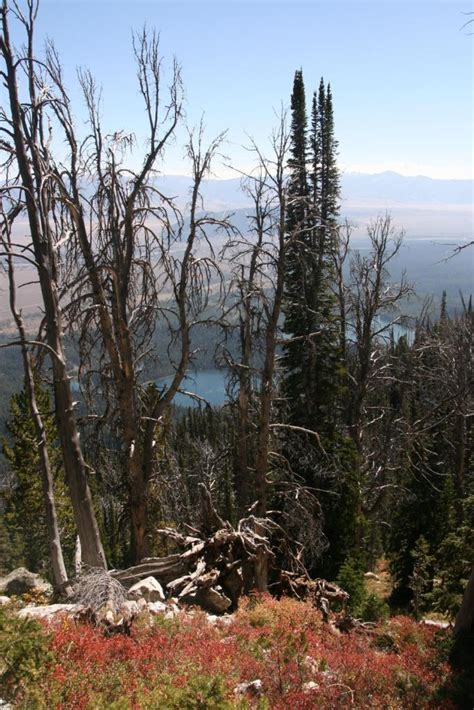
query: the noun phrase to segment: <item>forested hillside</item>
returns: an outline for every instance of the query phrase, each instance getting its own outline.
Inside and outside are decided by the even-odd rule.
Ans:
[[[83,570],[130,570],[110,579],[136,581],[144,564],[167,571],[176,563],[176,577],[166,577],[170,596],[214,609],[236,611],[241,595],[253,592],[312,598],[327,623],[331,612],[314,589],[332,590],[350,629],[401,613],[455,622],[453,661],[463,666],[473,635],[474,482],[472,435],[472,302],[470,293],[442,295],[440,302],[420,297],[399,266],[404,233],[386,210],[372,216],[362,249],[353,243],[353,226],[341,216],[340,160],[332,88],[327,78],[308,92],[302,70],[296,70],[288,111],[282,111],[266,145],[249,144],[255,168],[243,174],[241,188],[250,207],[238,222],[230,214],[207,212],[201,191],[224,141],[224,134],[208,139],[203,123],[189,130],[185,147],[192,185],[185,205],[157,187],[156,171],[166,172],[166,151],[184,121],[183,86],[177,61],[164,77],[157,35],[145,28],[133,41],[139,92],[148,132],[143,144],[119,129],[107,134],[101,125],[100,92],[91,72],[78,72],[88,124],[77,122],[58,54],[51,43],[38,55],[34,40],[36,3],[2,4],[0,45],[3,105],[0,117],[2,163],[0,261],[8,291],[1,294],[10,313],[0,339],[0,400],[3,404],[0,509],[0,567],[3,575],[21,565],[48,578],[59,596]],[[218,368],[227,388],[222,406],[211,406],[199,392],[189,391],[189,373]],[[27,319],[18,303],[18,270],[26,262],[40,291],[40,316]],[[280,628],[275,637],[297,665],[306,654]],[[366,580],[385,579],[386,591],[374,594]],[[347,672],[343,677],[353,703],[358,686]],[[268,696],[277,708],[287,692],[282,686]],[[24,48],[11,40],[11,27],[23,33]],[[473,247],[466,244],[449,258],[464,259]],[[17,225],[22,220],[28,225],[26,237],[18,239]],[[177,396],[184,392],[193,406],[177,406]],[[326,689],[321,697],[329,708],[336,696]],[[406,703],[416,702],[407,685]],[[359,695],[359,708],[371,696]]]

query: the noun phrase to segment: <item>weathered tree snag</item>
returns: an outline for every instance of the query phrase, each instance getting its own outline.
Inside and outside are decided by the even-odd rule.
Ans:
[[[330,607],[331,602],[338,601],[344,606],[349,598],[349,594],[333,583],[330,583],[323,579],[317,579],[313,580],[303,576],[288,572],[282,570],[281,577],[281,589],[282,593],[287,594],[301,600],[311,600],[315,607],[321,611],[324,621],[329,622]]]
[[[6,254],[10,309],[18,331],[23,363],[25,388],[30,414],[34,425],[38,454],[38,463],[42,481],[43,498],[54,585],[57,590],[63,589],[68,580],[62,550],[55,501],[53,478],[48,451],[46,433],[42,416],[38,407],[36,396],[34,372],[21,310],[17,309],[16,294],[15,269],[14,262],[17,257],[13,250],[11,239],[11,224],[9,215],[5,215],[1,228],[0,243]]]
[[[286,252],[288,237],[286,228],[287,188],[286,173],[290,138],[283,113],[271,139],[271,155],[267,158],[254,142],[250,148],[258,160],[258,171],[247,177],[244,188],[252,202],[249,236],[239,235],[238,240],[230,239],[225,248],[234,264],[233,276],[238,299],[232,311],[237,312],[240,352],[239,361],[230,363],[238,378],[237,422],[238,460],[236,467],[237,505],[240,516],[246,515],[249,507],[255,501],[254,513],[263,520],[267,515],[269,459],[272,433],[271,424],[275,390],[274,382],[279,326],[283,302]],[[248,564],[244,571],[247,588],[251,583],[261,592],[268,590],[268,559],[262,547],[257,551],[252,570]],[[259,376],[259,392],[253,403],[251,396],[252,380],[256,372]],[[263,356],[261,367],[256,353],[260,348]]]
[[[188,567],[179,554],[175,554],[162,558],[146,558],[140,564],[122,571],[112,570],[110,574],[128,588],[140,580],[150,576],[155,577],[164,587],[178,577],[186,574]]]
[[[244,587],[242,569],[245,563],[254,564],[260,555],[265,561],[274,557],[269,541],[262,533],[267,527],[264,522],[252,517],[241,520],[236,530],[228,522],[222,520],[213,506],[209,491],[201,483],[200,488],[202,524],[201,532],[197,536],[184,535],[173,529],[163,529],[158,532],[173,541],[183,552],[163,558],[145,558],[139,565],[123,571],[112,571],[111,575],[128,588],[144,577],[153,576],[167,589],[170,595],[187,604],[195,604],[214,613],[236,609]]]
[[[474,565],[473,565],[465,591],[462,603],[455,620],[454,629],[454,634],[456,637],[460,637],[464,634],[474,634]]]
[[[0,54],[3,60],[3,78],[8,97],[9,115],[3,114],[4,129],[13,142],[10,148],[18,169],[18,184],[22,189],[22,198],[27,215],[45,313],[46,338],[49,349],[53,374],[57,422],[65,470],[77,528],[81,539],[84,561],[91,566],[104,567],[106,563],[87,479],[85,463],[82,455],[76,423],[73,412],[73,404],[63,345],[63,328],[57,280],[58,266],[49,213],[53,195],[49,188],[50,172],[46,162],[42,139],[45,131],[43,109],[45,104],[38,99],[33,48],[33,34],[37,5],[30,0],[27,4],[27,16],[21,15],[17,5],[14,11],[26,30],[27,40],[26,56],[20,61],[11,46],[8,16],[10,12],[8,3],[4,0],[0,10],[1,27],[0,42]],[[28,90],[28,102],[20,101],[18,83],[18,70],[27,72]],[[1,189],[8,195],[8,187]]]

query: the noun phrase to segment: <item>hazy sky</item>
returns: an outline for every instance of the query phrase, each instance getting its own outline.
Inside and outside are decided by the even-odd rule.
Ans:
[[[169,61],[174,54],[181,63],[186,95],[186,109],[189,122],[194,124],[204,111],[209,137],[227,128],[229,139],[226,151],[238,165],[244,166],[249,157],[240,147],[247,133],[263,143],[275,123],[274,110],[288,103],[295,69],[302,66],[308,95],[318,84],[321,76],[332,83],[337,136],[340,143],[340,162],[346,169],[374,172],[390,169],[409,175],[423,174],[435,177],[468,177],[472,175],[472,55],[474,36],[469,36],[469,28],[461,29],[472,6],[468,0],[375,0],[363,2],[359,0],[216,0],[212,2],[200,0],[122,0],[42,0],[38,25],[38,40],[47,35],[53,38],[61,55],[72,96],[78,98],[75,76],[76,66],[89,66],[103,87],[103,116],[107,130],[123,129],[141,135],[143,128],[142,108],[136,86],[131,47],[131,32],[146,23],[160,31],[163,56]],[[184,172],[180,163],[182,148],[173,147],[164,171],[170,173]]]

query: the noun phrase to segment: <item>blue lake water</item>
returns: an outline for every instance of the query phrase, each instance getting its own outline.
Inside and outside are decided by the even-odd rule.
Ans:
[[[220,407],[225,403],[226,397],[226,374],[225,370],[210,369],[195,372],[188,374],[184,379],[181,385],[181,389],[186,390],[199,396],[205,399],[208,404],[215,407]],[[414,333],[412,328],[402,325],[395,324],[379,337],[389,338],[390,330],[393,330],[395,340],[403,336],[407,336],[409,343],[413,341]],[[178,393],[173,400],[174,404],[181,407],[202,407],[206,405],[198,401],[189,396],[182,393]],[[172,376],[161,378],[157,381],[157,385],[169,385],[172,380]],[[384,323],[379,317],[374,325],[376,329],[383,327]],[[349,328],[348,337],[351,341],[350,326]]]
[[[211,369],[191,373],[186,376],[181,385],[181,389],[194,393],[203,398],[212,406],[223,406],[226,397],[225,384],[226,373],[223,370]],[[186,407],[196,407],[205,405],[182,393],[178,393],[173,400],[177,406]],[[160,378],[157,382],[158,385],[169,385],[173,379],[171,377]]]

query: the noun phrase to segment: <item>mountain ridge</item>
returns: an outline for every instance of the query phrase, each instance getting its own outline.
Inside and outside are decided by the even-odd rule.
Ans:
[[[460,239],[471,239],[474,231],[472,206],[474,190],[474,180],[464,179],[443,179],[424,176],[407,176],[391,171],[379,173],[364,173],[347,171],[341,174],[341,216],[353,222],[357,233],[364,233],[369,220],[386,211],[391,213],[397,228],[403,229],[412,237],[434,237]],[[202,192],[205,207],[208,211],[219,212],[247,209],[251,206],[250,200],[240,189],[241,178],[211,179],[203,183]],[[190,178],[185,176],[164,175],[157,178],[157,183],[163,191],[177,196],[183,208],[187,202]]]

